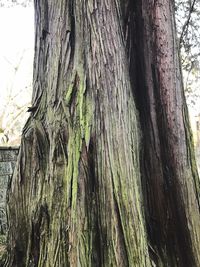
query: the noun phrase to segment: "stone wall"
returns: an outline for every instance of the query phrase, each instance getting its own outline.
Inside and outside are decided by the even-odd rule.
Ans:
[[[6,219],[6,211],[5,207],[6,203],[6,195],[8,183],[12,175],[17,158],[19,148],[17,147],[0,147],[0,235],[5,235],[6,233],[7,224]]]

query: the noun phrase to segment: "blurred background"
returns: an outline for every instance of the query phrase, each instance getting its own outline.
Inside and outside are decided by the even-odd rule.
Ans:
[[[0,34],[1,38],[0,47],[0,134],[0,146],[17,146],[20,144],[21,132],[28,115],[27,110],[31,100],[34,45],[34,12],[32,0],[0,0]],[[185,93],[188,105],[195,146],[195,149],[198,160],[200,163],[200,19],[200,0],[177,0],[175,5],[177,32],[177,41],[178,49],[181,55],[181,60],[183,73]]]
[[[19,145],[20,141],[21,131],[28,115],[27,108],[30,104],[32,85],[32,80],[34,44],[34,18],[33,1],[13,1],[5,0],[0,2],[0,34],[1,38],[0,47],[0,120],[0,145],[3,146]]]

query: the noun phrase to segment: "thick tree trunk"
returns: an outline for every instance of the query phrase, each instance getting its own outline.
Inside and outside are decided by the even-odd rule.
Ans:
[[[33,102],[32,113],[24,128],[18,161],[9,192],[8,208],[9,222],[9,239],[7,267],[56,266],[60,267],[69,266],[120,266],[200,266],[200,243],[199,182],[193,158],[191,136],[189,132],[188,117],[182,87],[180,71],[176,49],[173,10],[170,2],[139,0],[134,2],[115,0],[51,1],[35,1],[36,36],[35,48]]]
[[[133,32],[136,40],[132,46],[131,73],[135,75],[133,79],[136,88],[135,92],[140,113],[140,119],[144,136],[143,140],[144,150],[143,156],[141,162],[146,214],[146,219],[148,232],[151,244],[154,249],[153,253],[157,266],[200,266],[200,237],[199,196],[199,179],[194,158],[194,154],[186,104],[184,96],[178,55],[177,53],[173,7],[172,2],[166,3],[159,1],[153,2],[145,0],[143,1],[138,1],[132,9],[133,18],[132,25],[135,25]]]

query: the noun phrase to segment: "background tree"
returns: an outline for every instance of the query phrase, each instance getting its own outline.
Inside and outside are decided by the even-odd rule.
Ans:
[[[200,96],[199,92],[200,82],[200,70],[199,66],[200,58],[200,35],[199,30],[200,24],[199,20],[200,10],[200,2],[195,0],[176,0],[176,21],[178,36],[179,48],[179,52],[181,56],[181,62],[183,75],[184,87],[187,102],[189,109],[190,116],[192,128],[195,144],[195,153],[198,165],[200,171],[200,151],[199,136],[200,134],[198,125],[200,116]]]
[[[0,0],[0,7],[10,7],[8,8],[15,6],[21,6],[26,7],[32,5],[32,2],[34,1],[30,0]]]
[[[17,166],[10,186],[8,204],[9,226],[9,236],[8,257],[5,266],[13,267],[32,266],[185,266],[200,266],[200,243],[199,180],[195,163],[177,51],[173,6],[171,0],[154,2],[145,0],[129,1],[112,0],[92,1],[47,1],[35,1],[35,19],[36,25],[33,91],[31,115],[24,128]]]
[[[200,11],[200,2],[195,0],[176,0],[176,21],[178,37],[179,49],[181,56],[181,63],[183,71],[184,85],[188,105],[194,106],[199,99],[199,95],[198,91],[200,78],[199,72],[200,72],[199,66],[200,58],[200,36],[199,29],[200,25],[199,21]]]
[[[26,112],[30,104],[28,97],[31,92],[31,84],[27,84],[20,88],[16,86],[16,81],[19,75],[20,78],[20,73],[22,66],[22,62],[25,56],[24,57],[25,50],[19,58],[19,62],[14,67],[10,61],[6,59],[6,60],[11,66],[12,72],[10,85],[7,88],[6,93],[4,96],[4,101],[1,101],[2,105],[0,109],[0,144],[3,145],[19,145],[22,127],[22,122],[25,122],[28,116]]]
[[[1,37],[0,50],[0,70],[1,74],[0,87],[0,145],[19,145],[22,128],[28,116],[27,110],[30,105],[32,88],[32,65],[34,44],[33,25],[33,6],[25,8],[22,6],[16,6],[16,4],[10,7],[11,1],[5,1],[4,6],[0,6],[0,33]],[[2,4],[1,0],[0,4]]]

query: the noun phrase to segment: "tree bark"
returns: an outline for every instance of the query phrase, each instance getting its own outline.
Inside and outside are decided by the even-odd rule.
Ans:
[[[115,0],[52,1],[48,0],[42,1],[36,0],[35,5],[35,48],[33,92],[31,115],[24,127],[18,161],[9,190],[8,203],[9,230],[7,267],[56,266],[86,266],[132,266],[200,266],[200,242],[199,179],[196,169],[189,125],[176,46],[173,7],[170,1],[156,1],[138,0],[134,2]]]
[[[132,49],[131,72],[135,74],[133,80],[136,89],[135,93],[140,113],[140,119],[142,127],[144,151],[141,162],[143,186],[145,198],[146,219],[149,237],[153,248],[154,248],[153,254],[157,265],[172,266],[199,266],[200,262],[200,243],[199,196],[199,179],[194,158],[194,153],[192,137],[190,130],[187,108],[184,95],[176,41],[173,6],[171,0],[164,4],[162,0],[154,3],[145,0],[143,1],[138,1],[132,10],[134,15],[132,25],[135,25],[133,32],[136,37]]]

